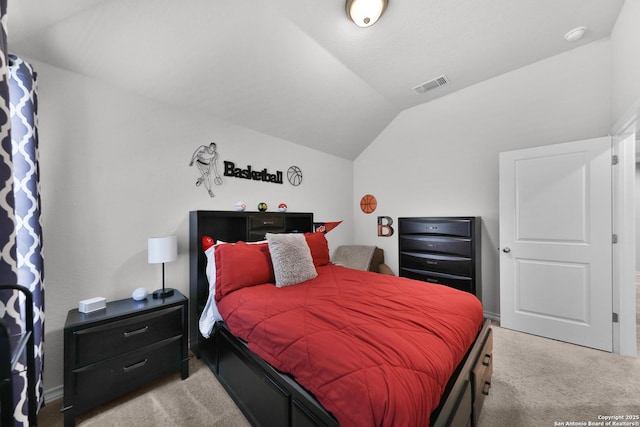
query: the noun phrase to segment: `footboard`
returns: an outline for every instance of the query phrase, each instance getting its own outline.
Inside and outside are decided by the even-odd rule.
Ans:
[[[431,425],[435,427],[457,426],[476,426],[484,400],[489,393],[493,368],[493,338],[490,319],[486,319],[480,332],[471,348],[463,361],[459,366],[449,382],[439,406],[431,415]]]
[[[216,327],[214,337],[203,342],[199,352],[223,386],[253,425],[258,426],[268,426],[272,425],[297,427],[322,426],[338,427],[339,423],[331,414],[324,409],[316,399],[289,376],[275,369],[253,353],[224,327]],[[490,320],[485,320],[483,327],[471,348],[449,382],[439,406],[431,415],[431,425],[435,427],[454,426],[476,426],[484,399],[489,392],[493,367],[492,352],[492,333]]]

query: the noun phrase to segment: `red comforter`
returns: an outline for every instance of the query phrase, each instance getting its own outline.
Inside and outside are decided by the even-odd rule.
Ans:
[[[247,341],[250,349],[279,370],[292,374],[298,382],[315,395],[322,405],[336,417],[342,426],[428,426],[431,412],[437,407],[448,380],[472,343],[482,324],[483,316],[481,304],[474,295],[443,286],[335,266],[318,267],[318,277],[302,284],[281,288],[268,284],[239,289],[231,293],[218,302],[219,310],[232,333]]]

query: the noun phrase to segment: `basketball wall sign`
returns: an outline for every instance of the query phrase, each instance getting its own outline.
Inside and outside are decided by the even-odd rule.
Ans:
[[[277,184],[283,184],[283,179],[284,175],[282,171],[276,171],[272,173],[266,168],[256,170],[252,165],[248,165],[244,168],[236,167],[236,163],[229,161],[224,161],[224,176],[272,183]],[[287,172],[287,178],[290,184],[294,186],[299,186],[302,181],[302,172],[300,168],[296,166],[291,166]]]
[[[377,206],[377,201],[376,199],[373,195],[369,194],[365,194],[361,199],[360,203],[360,207],[363,212],[367,214],[374,212]]]

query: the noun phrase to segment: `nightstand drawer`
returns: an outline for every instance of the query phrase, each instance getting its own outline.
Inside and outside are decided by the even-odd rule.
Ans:
[[[71,391],[77,397],[76,404],[80,407],[87,396],[95,395],[96,388],[113,391],[117,390],[121,393],[131,390],[166,372],[178,370],[182,361],[181,337],[176,337],[150,345],[146,347],[81,368],[73,370],[73,385]]]
[[[181,305],[127,319],[108,323],[73,332],[74,347],[76,351],[74,368],[85,366],[106,359],[115,355],[144,347],[150,344],[169,338],[179,336],[183,333],[183,309]]]

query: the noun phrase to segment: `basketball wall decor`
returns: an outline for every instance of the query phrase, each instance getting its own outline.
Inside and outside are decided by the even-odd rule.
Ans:
[[[377,201],[376,199],[373,195],[369,194],[365,194],[361,199],[360,203],[360,207],[363,212],[367,214],[374,212],[377,206]]]
[[[287,178],[291,185],[295,186],[299,186],[302,182],[302,173],[300,168],[296,166],[290,166],[287,172]]]

